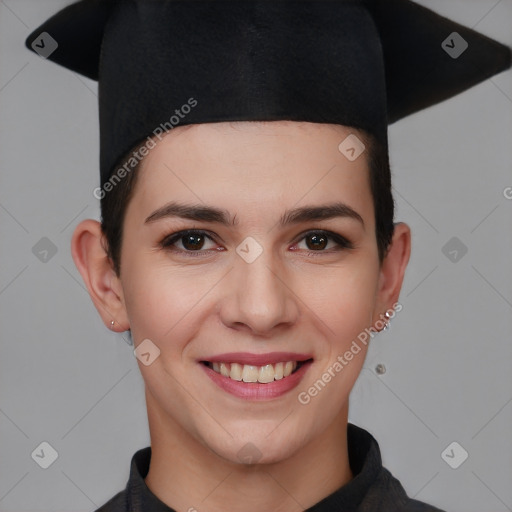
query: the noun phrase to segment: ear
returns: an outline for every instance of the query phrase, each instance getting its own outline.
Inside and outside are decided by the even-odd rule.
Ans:
[[[123,332],[130,328],[125,306],[121,282],[115,272],[111,261],[105,249],[106,244],[99,221],[88,219],[80,223],[74,231],[71,243],[71,251],[75,264],[81,275],[95,306],[107,327],[115,332]]]
[[[376,307],[373,314],[372,325],[375,325],[379,319],[381,324],[385,319],[384,315],[386,311],[393,309],[393,305],[398,302],[405,272],[409,260],[411,249],[411,232],[409,226],[403,222],[395,224],[393,237],[387,253],[381,265],[377,295]]]

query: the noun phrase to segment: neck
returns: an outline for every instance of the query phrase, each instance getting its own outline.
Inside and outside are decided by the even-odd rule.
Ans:
[[[278,463],[246,465],[233,463],[220,457],[201,444],[169,417],[158,412],[150,394],[146,392],[152,453],[149,471],[145,481],[151,492],[176,512],[192,512],[206,509],[210,512],[225,512],[227,502],[232,512],[260,512],[265,509],[277,512],[298,512],[309,508],[350,481],[353,477],[349,464],[347,444],[348,403],[324,432],[289,458]]]

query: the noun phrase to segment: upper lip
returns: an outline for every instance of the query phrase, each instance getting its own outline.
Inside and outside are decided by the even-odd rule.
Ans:
[[[266,364],[273,364],[281,362],[294,361],[300,362],[312,359],[312,355],[308,354],[288,352],[274,352],[262,354],[257,354],[245,352],[231,352],[212,356],[206,359],[202,359],[201,361],[224,363],[237,363],[258,366],[262,366]]]

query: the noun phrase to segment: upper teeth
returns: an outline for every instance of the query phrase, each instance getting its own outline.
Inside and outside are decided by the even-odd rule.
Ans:
[[[267,364],[263,366],[246,365],[242,365],[238,363],[219,363],[215,362],[211,363],[212,369],[218,373],[237,381],[252,382],[267,383],[279,380],[290,375],[297,367],[297,361],[289,361],[273,364]]]

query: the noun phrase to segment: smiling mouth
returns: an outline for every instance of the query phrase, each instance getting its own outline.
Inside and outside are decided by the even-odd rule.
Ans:
[[[258,383],[267,384],[278,380],[285,379],[297,371],[304,364],[312,361],[312,359],[301,361],[286,361],[260,366],[245,364],[217,362],[201,361],[201,363],[222,376],[233,380],[248,383]]]

